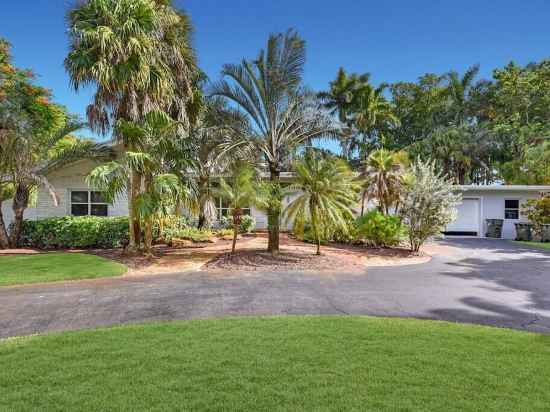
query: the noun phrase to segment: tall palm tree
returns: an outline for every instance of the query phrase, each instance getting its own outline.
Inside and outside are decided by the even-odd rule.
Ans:
[[[444,76],[447,82],[447,92],[450,98],[451,105],[450,109],[453,114],[453,119],[452,119],[457,126],[465,122],[469,114],[470,108],[470,93],[475,86],[475,79],[480,70],[479,65],[474,65],[466,70],[462,77],[455,71],[451,71]]]
[[[303,69],[305,61],[305,43],[294,31],[290,30],[285,34],[271,35],[268,40],[266,50],[262,50],[254,61],[245,60],[239,65],[228,64],[224,66],[222,71],[223,79],[212,85],[211,95],[222,96],[231,101],[248,115],[252,127],[250,133],[234,146],[245,145],[253,148],[262,155],[267,165],[273,187],[272,193],[277,195],[281,170],[290,152],[299,145],[317,138],[334,137],[338,134],[331,121],[323,111],[319,110],[315,96],[301,88]],[[279,251],[280,199],[273,199],[268,209],[268,229],[269,233],[268,250],[275,254]]]
[[[389,213],[390,209],[398,202],[400,190],[406,162],[406,154],[403,152],[394,152],[384,149],[379,149],[371,154],[364,163],[365,169],[360,178],[363,183],[363,190],[361,214],[363,216],[365,201],[372,199],[377,200],[379,210],[383,213]]]
[[[369,146],[376,147],[385,147],[386,144],[384,132],[391,127],[397,126],[400,124],[398,117],[394,114],[392,104],[384,97],[383,93],[386,87],[384,84],[378,87],[374,87],[368,84],[356,91],[355,114],[355,121],[357,128],[363,133],[363,141],[355,143],[360,152],[360,158],[365,159],[368,152]]]
[[[243,164],[234,166],[232,176],[228,183],[224,178],[220,179],[220,187],[215,191],[216,195],[227,200],[232,215],[233,231],[232,253],[235,253],[236,243],[242,216],[242,209],[248,207],[255,202],[256,192],[255,171],[250,165]]]
[[[370,75],[369,73],[359,75],[354,73],[348,75],[342,67],[338,72],[335,80],[330,82],[328,91],[318,93],[317,96],[321,102],[322,107],[328,110],[331,115],[336,115],[339,121],[346,127],[342,136],[341,146],[345,157],[349,159],[352,140],[353,128],[353,115],[355,102],[357,98],[357,94],[360,89],[369,83]]]
[[[289,192],[294,193],[298,196],[290,202],[284,211],[287,222],[309,219],[313,230],[316,243],[316,254],[320,256],[321,230],[329,224],[344,231],[348,230],[348,223],[353,217],[352,207],[356,204],[358,188],[355,182],[353,173],[345,161],[341,160],[332,160],[316,156],[306,156],[303,161],[298,162],[295,166],[296,172],[296,182],[288,188]]]
[[[139,122],[143,120],[145,114],[154,110],[165,110],[177,121],[187,121],[187,104],[192,97],[192,85],[196,70],[194,53],[189,42],[190,24],[186,15],[172,7],[171,1],[135,0],[86,0],[68,13],[70,48],[65,64],[75,90],[92,85],[96,89],[93,101],[87,108],[88,121],[94,130],[105,133],[120,120]],[[136,170],[130,169],[131,178],[129,188],[130,250],[136,250],[136,237],[139,232],[136,205],[141,177]],[[122,143],[125,151],[132,151],[131,139],[115,132],[114,138]]]

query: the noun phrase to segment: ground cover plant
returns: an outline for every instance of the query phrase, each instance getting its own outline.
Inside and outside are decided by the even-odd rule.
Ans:
[[[0,286],[48,282],[68,280],[87,279],[118,276],[126,272],[127,267],[121,264],[102,257],[81,253],[62,253],[57,252],[27,255],[18,255],[0,256]]]
[[[550,403],[550,369],[546,366],[550,355],[550,337],[510,330],[427,321],[358,317],[282,317],[176,322],[10,339],[0,343],[2,366],[0,373],[0,410],[70,410],[76,405],[82,410],[343,410],[380,411],[411,410],[438,411],[491,411],[514,410],[544,411]]]

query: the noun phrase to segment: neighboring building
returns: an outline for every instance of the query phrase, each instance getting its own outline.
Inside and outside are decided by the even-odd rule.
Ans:
[[[460,186],[459,188],[463,193],[463,202],[458,208],[458,219],[446,228],[449,234],[466,235],[484,237],[486,228],[485,219],[504,219],[503,238],[510,239],[515,238],[515,230],[514,223],[526,220],[520,213],[520,208],[527,200],[536,198],[543,193],[550,193],[550,186],[515,186],[494,185],[490,186]],[[83,160],[51,173],[47,178],[55,189],[59,200],[57,207],[46,190],[39,191],[36,207],[28,208],[25,213],[25,219],[37,219],[60,216],[71,215],[121,216],[127,215],[128,211],[127,199],[125,195],[120,197],[112,204],[107,204],[102,198],[101,193],[93,190],[86,182],[86,177],[97,163],[87,160]],[[247,212],[255,218],[259,229],[267,229],[267,217],[263,212],[251,206]],[[11,202],[7,201],[2,204],[2,211],[7,225],[12,221]],[[227,214],[227,209],[222,200],[218,200],[217,205],[219,217]],[[284,181],[292,181],[292,173],[282,173],[280,178]]]

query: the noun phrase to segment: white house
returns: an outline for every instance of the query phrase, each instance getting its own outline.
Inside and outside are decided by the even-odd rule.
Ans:
[[[512,239],[516,238],[515,223],[528,221],[520,212],[521,207],[527,200],[538,198],[541,194],[550,193],[550,185],[545,186],[523,185],[503,185],[475,186],[459,186],[463,196],[463,201],[458,207],[458,216],[455,222],[448,226],[446,230],[448,234],[467,235],[484,237],[486,232],[486,219],[503,219],[502,237],[506,239]]]
[[[510,239],[516,238],[514,223],[526,220],[520,213],[520,207],[526,200],[537,198],[542,193],[550,193],[550,186],[514,186],[494,185],[492,186],[461,186],[456,189],[463,192],[463,202],[458,208],[458,217],[456,221],[447,227],[447,233],[452,234],[484,237],[486,229],[485,219],[504,219],[503,238]],[[59,204],[55,205],[49,193],[44,190],[40,190],[35,208],[28,208],[25,213],[25,219],[37,219],[69,215],[126,216],[128,212],[126,196],[121,196],[112,204],[107,204],[102,198],[101,193],[94,190],[88,186],[85,178],[95,165],[92,161],[83,160],[51,173],[47,178],[55,188]],[[267,228],[267,216],[252,206],[248,212],[257,220],[257,228],[263,229]],[[7,225],[12,221],[11,202],[7,201],[2,204],[2,211]],[[217,204],[219,216],[227,213],[227,209],[220,199]],[[288,181],[292,179],[292,173],[281,173],[281,179]]]

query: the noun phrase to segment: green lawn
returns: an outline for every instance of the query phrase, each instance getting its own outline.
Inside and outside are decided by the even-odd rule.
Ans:
[[[0,256],[0,286],[68,280],[83,279],[117,276],[122,274],[127,270],[126,266],[104,258],[88,254],[80,253],[48,253],[32,255],[22,255]]]
[[[550,337],[509,330],[427,321],[359,317],[281,317],[177,322],[134,326],[12,339],[0,342],[0,410],[154,410],[299,411],[303,410],[412,411],[547,411],[550,401]]]
[[[543,242],[523,241],[514,241],[514,243],[519,244],[525,246],[533,247],[535,248],[546,249],[550,250],[550,242],[543,243]]]

